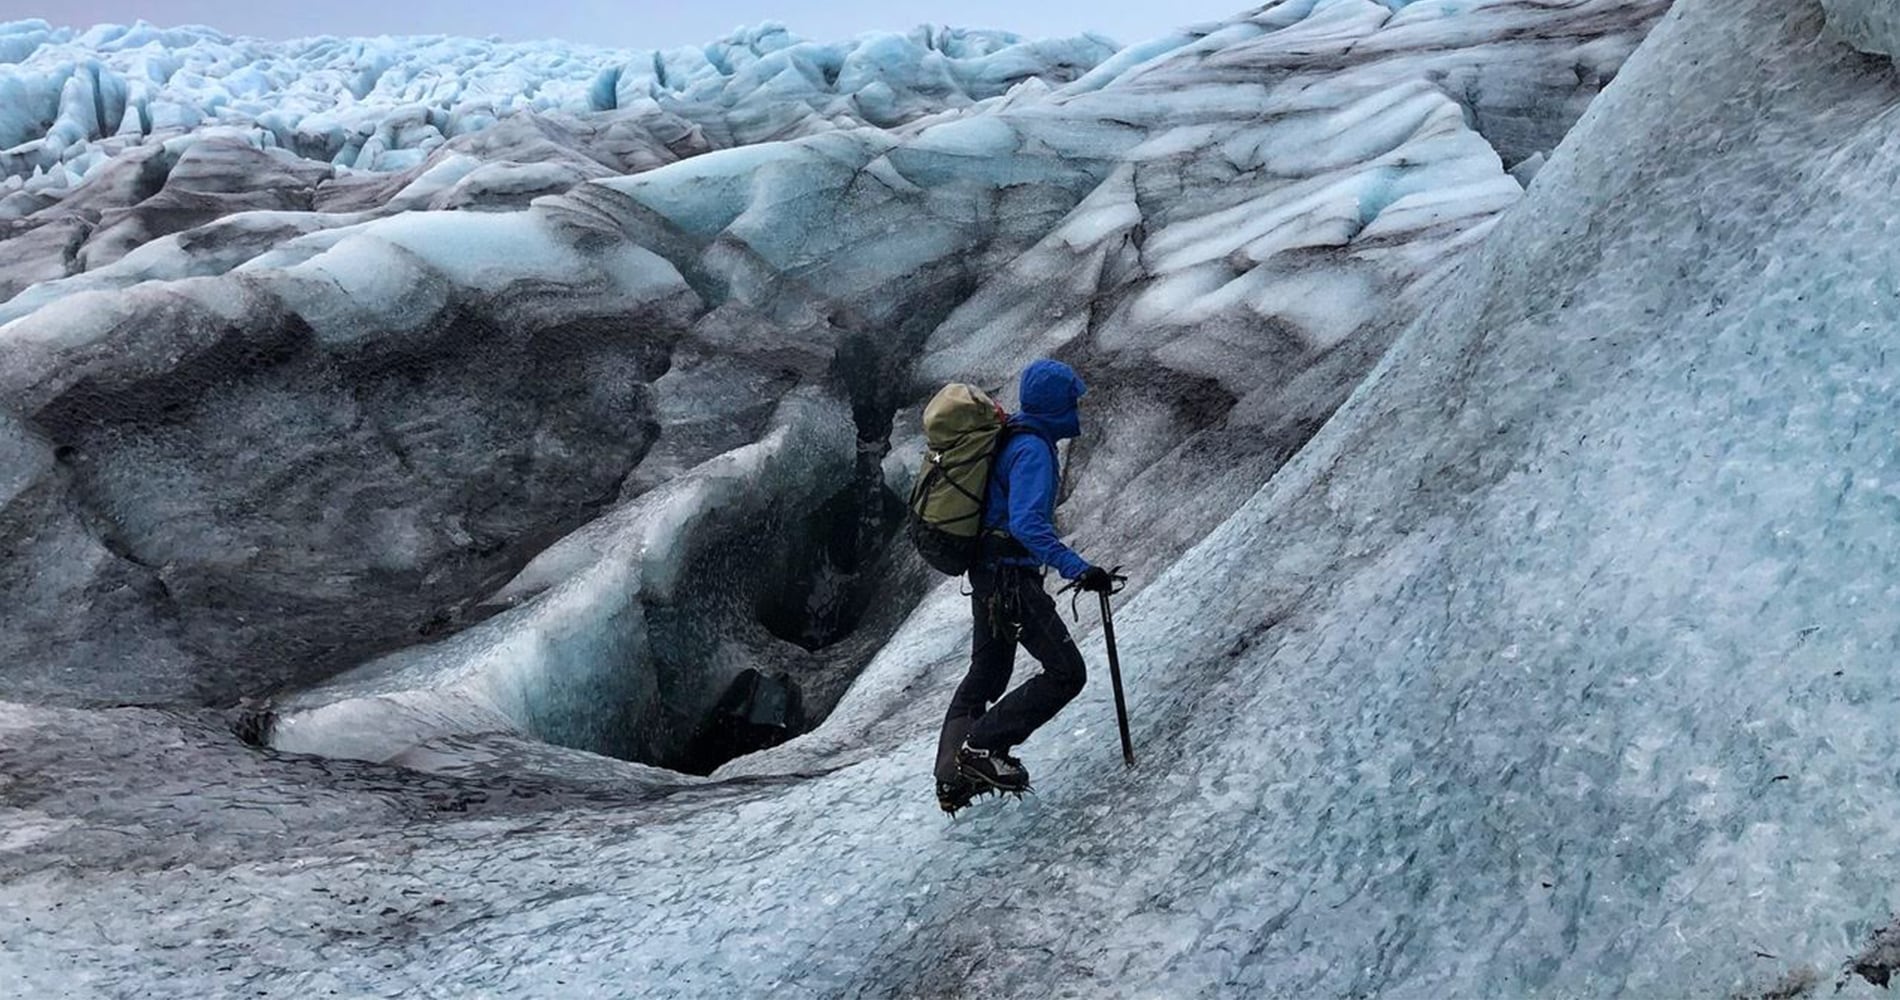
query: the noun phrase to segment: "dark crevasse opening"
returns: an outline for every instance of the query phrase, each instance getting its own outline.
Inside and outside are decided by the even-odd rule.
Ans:
[[[768,580],[753,592],[748,613],[768,634],[800,651],[775,663],[741,671],[674,752],[662,755],[656,762],[687,773],[706,774],[734,758],[774,746],[817,726],[881,644],[921,592],[914,566],[894,544],[904,517],[904,500],[885,482],[883,466],[906,379],[901,377],[909,351],[892,351],[878,336],[848,335],[833,366],[835,382],[851,402],[858,450],[850,481],[806,512],[786,511],[759,530],[785,533],[791,541],[771,552],[757,540],[734,539],[726,563],[736,556],[747,572]],[[899,342],[915,341],[943,309],[939,308],[905,331]]]
[[[807,729],[808,721],[802,690],[789,677],[764,673],[754,668],[747,668],[732,682],[682,752],[672,762],[674,769],[695,774],[708,774],[727,761],[777,745]]]
[[[876,580],[867,573],[893,538],[903,515],[903,502],[879,481],[877,463],[861,457],[859,474],[852,486],[829,499],[818,512],[806,545],[793,555],[797,562],[787,568],[785,586],[762,595],[758,608],[759,621],[775,636],[811,651],[827,649],[854,632],[877,593]]]
[[[772,637],[792,645],[798,651],[780,660],[742,669],[712,706],[673,731],[675,747],[654,762],[685,773],[706,774],[734,758],[777,745],[817,725],[887,633],[893,618],[887,614],[870,621],[879,601],[902,595],[905,588],[891,586],[895,552],[890,548],[903,514],[902,501],[883,484],[875,454],[864,454],[853,482],[817,507],[793,533],[794,542],[762,568],[770,583],[759,590],[749,612]]]

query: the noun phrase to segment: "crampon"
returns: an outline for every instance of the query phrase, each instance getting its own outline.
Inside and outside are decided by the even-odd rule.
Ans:
[[[1028,786],[1018,789],[1004,789],[965,780],[954,782],[937,782],[938,803],[944,813],[954,819],[958,813],[984,797],[1010,795],[1020,800],[1024,794],[1034,791]]]
[[[957,755],[957,773],[955,779],[938,783],[939,803],[945,812],[953,817],[977,798],[988,795],[1011,795],[1020,800],[1023,794],[1032,791],[1027,770],[1018,759],[1006,753],[975,750],[966,744]]]

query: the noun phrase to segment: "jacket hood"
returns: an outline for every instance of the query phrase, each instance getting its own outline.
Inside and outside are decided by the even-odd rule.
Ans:
[[[1021,411],[1015,418],[1017,422],[1057,440],[1077,437],[1081,433],[1078,403],[1087,390],[1082,380],[1067,364],[1047,359],[1034,361],[1025,369],[1021,377],[1019,394]]]

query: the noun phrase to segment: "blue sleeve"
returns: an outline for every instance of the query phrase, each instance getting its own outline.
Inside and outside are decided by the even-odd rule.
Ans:
[[[1008,480],[1008,530],[1040,563],[1054,568],[1066,579],[1075,579],[1089,568],[1089,563],[1062,543],[1050,519],[1057,488],[1057,474],[1052,447],[1036,441],[1033,446],[1017,449],[1006,469]]]

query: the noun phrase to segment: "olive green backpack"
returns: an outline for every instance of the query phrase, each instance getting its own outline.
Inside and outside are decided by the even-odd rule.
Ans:
[[[924,463],[910,497],[906,533],[927,564],[947,575],[963,575],[979,557],[984,505],[992,463],[1004,433],[1007,413],[978,387],[952,382],[939,391],[922,412],[927,446]]]

